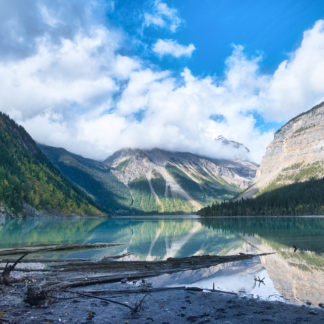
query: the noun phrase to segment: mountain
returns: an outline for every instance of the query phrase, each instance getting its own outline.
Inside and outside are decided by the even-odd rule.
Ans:
[[[254,178],[257,166],[253,163],[246,161],[238,161],[218,160],[189,153],[171,152],[159,149],[146,150],[134,149],[123,149],[115,153],[102,162],[87,159],[62,149],[41,145],[40,147],[53,164],[57,166],[66,177],[95,199],[96,203],[106,211],[117,214],[170,213],[191,213],[214,201],[228,200],[249,186]]]
[[[324,103],[322,103],[292,119],[276,132],[273,140],[267,148],[266,153],[257,172],[256,178],[252,186],[239,195],[233,202],[222,204],[216,204],[200,211],[200,215],[301,215],[324,214]]]
[[[73,185],[65,179],[61,173],[50,163],[24,128],[18,125],[5,114],[0,112],[0,215],[7,214],[11,214],[22,216],[30,213],[34,214],[39,212],[47,214],[59,214],[68,215],[72,214],[87,215],[98,215],[102,214],[91,202],[90,200]]]
[[[50,161],[72,182],[81,190],[88,195],[104,210],[113,213],[125,214],[129,213],[132,200],[128,187],[118,180],[118,178],[111,172],[111,168],[104,163],[90,159],[71,153],[63,148],[59,148],[38,144],[40,148]]]
[[[233,150],[239,151],[245,154],[251,153],[250,152],[250,151],[244,144],[231,140],[228,139],[221,135],[216,138],[216,141],[221,143],[223,145],[229,147]]]
[[[253,186],[243,193],[241,197],[246,198],[290,184],[307,181],[311,179],[319,179],[324,177],[324,102],[320,104],[292,119],[282,127],[275,133],[274,139],[267,148],[266,153],[263,158],[257,173]]]

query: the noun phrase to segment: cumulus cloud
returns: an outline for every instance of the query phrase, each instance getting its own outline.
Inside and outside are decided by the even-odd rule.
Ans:
[[[89,106],[95,101],[107,100],[110,94],[118,88],[114,79],[114,69],[118,75],[124,71],[118,71],[118,63],[119,57],[115,57],[113,63],[109,59],[113,54],[116,40],[114,36],[104,29],[96,28],[88,35],[78,34],[72,39],[63,39],[59,45],[49,43],[46,37],[39,40],[37,52],[33,55],[21,60],[0,63],[0,73],[2,77],[0,81],[0,109],[10,111],[12,115],[22,119],[28,118],[47,109],[69,109],[69,105]],[[117,60],[117,66],[110,67]],[[128,66],[123,66],[124,70]]]
[[[190,57],[195,49],[195,47],[192,43],[186,46],[180,44],[174,40],[170,39],[159,39],[153,46],[152,50],[160,56],[163,56],[168,55],[173,56],[177,58],[184,56]]]
[[[93,25],[94,21],[100,23],[104,20],[106,9],[113,2],[100,0],[95,1],[81,0],[71,0],[67,1],[57,0],[9,0],[0,0],[0,53],[1,59],[9,59],[23,58],[29,55],[33,55],[37,51],[39,38],[46,36],[52,43],[59,43],[62,37],[67,38],[71,38],[81,28],[84,32]]]
[[[181,19],[179,18],[177,10],[169,7],[166,3],[160,0],[155,0],[153,7],[151,12],[144,12],[144,27],[155,26],[155,27],[166,28],[172,32],[175,32],[181,24]]]
[[[241,151],[234,152],[215,140],[221,134],[228,138],[243,142],[253,149],[252,158],[258,160],[263,152],[264,144],[269,142],[272,136],[272,132],[262,133],[255,128],[255,119],[248,113],[257,107],[256,94],[253,98],[250,94],[257,89],[259,83],[249,85],[252,90],[240,89],[239,84],[251,78],[250,74],[256,73],[257,63],[248,61],[251,67],[244,70],[238,68],[247,60],[241,52],[235,51],[228,65],[228,77],[217,85],[210,77],[202,79],[195,77],[188,68],[183,71],[180,82],[167,71],[154,71],[142,66],[136,70],[131,70],[127,84],[117,101],[111,105],[115,109],[105,114],[100,108],[96,111],[92,109],[75,117],[72,121],[67,121],[58,114],[46,112],[28,120],[23,124],[32,131],[35,138],[44,138],[44,134],[50,133],[46,137],[49,144],[65,147],[79,153],[98,158],[103,158],[117,150],[123,147],[137,147],[146,148],[159,147],[171,150],[188,151],[209,156],[228,158],[243,158]],[[210,119],[215,113],[224,116],[223,120],[217,121]],[[135,117],[138,112],[142,112],[144,116],[141,120]]]
[[[300,46],[295,52],[291,53],[290,58],[282,62],[272,76],[266,89],[262,94],[262,99],[264,103],[262,112],[268,120],[285,121],[290,118],[324,100],[324,21],[320,20],[315,23],[313,28],[304,32],[303,39]]]
[[[267,145],[273,137],[273,131],[264,132],[256,127],[255,115],[259,114],[271,121],[285,121],[323,99],[324,79],[324,21],[318,21],[313,28],[305,32],[301,46],[271,75],[264,75],[258,70],[263,57],[246,57],[243,46],[234,46],[232,55],[226,60],[226,69],[223,77],[198,77],[187,68],[179,75],[167,70],[162,70],[136,57],[123,54],[123,34],[97,19],[90,18],[103,13],[95,13],[101,3],[97,1],[30,1],[32,13],[26,6],[27,19],[22,8],[16,11],[11,7],[11,2],[0,1],[1,9],[6,9],[8,14],[0,22],[0,26],[15,26],[7,36],[0,37],[0,68],[0,108],[24,126],[37,141],[50,145],[64,147],[76,153],[95,158],[103,159],[116,150],[125,147],[151,148],[156,147],[172,150],[188,151],[220,158],[243,158],[214,140],[220,135],[245,144],[251,151],[250,158],[259,162]],[[165,20],[169,8],[158,0],[155,5],[160,11],[160,16]],[[71,5],[74,5],[72,17],[76,9],[78,18],[66,19]],[[35,19],[34,30],[30,22]],[[26,3],[18,0],[17,5]]]

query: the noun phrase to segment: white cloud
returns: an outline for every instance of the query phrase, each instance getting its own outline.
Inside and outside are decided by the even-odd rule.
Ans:
[[[160,0],[155,0],[152,12],[144,12],[144,27],[154,26],[162,28],[166,28],[173,32],[177,30],[181,23],[181,19],[179,18],[177,10],[173,8],[168,7],[166,3]]]
[[[33,11],[24,16],[24,10],[20,6],[17,12],[11,7],[6,11],[6,2],[0,0],[0,8],[7,13],[0,22],[0,27],[8,28],[10,20],[15,26],[8,35],[4,34],[0,38],[0,60],[0,108],[25,126],[35,139],[46,144],[65,147],[73,152],[96,158],[105,158],[116,150],[125,147],[153,148],[158,147],[173,150],[187,151],[217,157],[233,158],[237,156],[214,140],[220,135],[245,144],[251,151],[251,156],[254,160],[259,161],[273,135],[273,131],[263,132],[256,127],[255,112],[271,121],[284,121],[317,103],[324,97],[324,21],[318,21],[314,27],[305,33],[300,47],[270,75],[264,75],[258,70],[262,57],[249,58],[245,56],[243,47],[235,46],[232,54],[226,61],[226,70],[223,78],[206,77],[200,78],[186,68],[180,76],[168,71],[162,71],[138,58],[121,54],[123,35],[90,18],[94,13],[81,1],[72,1],[65,7],[58,1],[29,2]],[[164,20],[169,8],[161,2],[155,2],[161,16]],[[78,17],[71,21],[67,17],[71,4]],[[19,31],[23,31],[21,40],[15,41],[14,35]],[[61,4],[56,11],[52,9],[57,2]],[[31,29],[34,19],[36,29]],[[45,12],[40,3],[47,8]],[[83,29],[82,21],[86,22]],[[26,3],[19,1],[15,4]]]
[[[81,30],[85,33],[93,28],[93,25],[98,25],[104,22],[106,11],[113,0],[102,1],[104,0],[71,0],[67,1],[57,0],[9,0],[0,0],[0,58],[9,60],[19,58],[23,58],[27,56],[32,55],[37,51],[39,38],[46,36],[50,42],[58,44],[62,38],[71,38]]]
[[[267,88],[263,92],[262,97],[263,107],[262,111],[264,115],[268,120],[283,121],[289,119],[324,100],[324,20],[318,20],[313,28],[304,32],[303,39],[301,45],[296,51],[292,53],[289,59],[282,62],[278,68],[272,76]]]
[[[113,76],[110,72],[117,41],[116,36],[101,28],[97,28],[88,35],[78,34],[72,39],[63,39],[59,45],[48,42],[46,37],[39,40],[37,52],[32,56],[16,61],[0,63],[0,72],[1,76],[0,83],[0,110],[10,112],[23,120],[41,112],[45,109],[69,110],[72,105],[86,106],[97,100],[102,101],[108,99],[112,92],[117,90]]]
[[[88,111],[75,117],[72,121],[65,121],[61,116],[47,113],[28,120],[24,124],[32,133],[35,138],[40,139],[47,138],[47,143],[52,145],[63,146],[75,152],[98,158],[104,158],[118,149],[125,147],[137,147],[146,148],[159,147],[172,150],[188,151],[215,157],[235,158],[242,157],[241,152],[237,155],[214,140],[220,135],[245,143],[253,150],[252,158],[258,160],[263,152],[265,143],[269,142],[272,136],[272,132],[261,134],[255,127],[255,120],[247,113],[255,107],[255,100],[247,95],[247,88],[243,91],[237,91],[233,97],[233,84],[226,79],[218,85],[210,78],[200,79],[192,75],[188,69],[184,70],[181,77],[182,81],[179,87],[179,81],[166,72],[155,72],[149,69],[141,68],[130,73],[127,85],[117,102],[116,109],[108,113],[103,113],[102,109]],[[239,55],[232,58],[233,69],[242,63],[243,58]],[[217,122],[210,119],[212,114],[221,114],[225,117],[223,121]],[[144,118],[139,120],[131,116],[144,109]],[[243,80],[249,78],[250,69],[244,73],[240,70],[239,76]],[[255,91],[256,85],[250,86]]]
[[[159,39],[153,46],[152,50],[160,56],[168,55],[173,56],[177,58],[184,56],[190,57],[195,49],[195,46],[192,44],[187,45],[189,46],[182,45],[178,43],[174,40],[168,39]]]

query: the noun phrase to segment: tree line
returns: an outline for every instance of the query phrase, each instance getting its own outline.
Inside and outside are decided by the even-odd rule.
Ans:
[[[263,216],[267,215],[272,216],[279,216],[283,215],[290,216],[313,215],[324,215],[324,179],[312,179],[305,182],[301,182],[281,187],[277,189],[261,194],[254,198],[227,202],[215,203],[200,210],[198,214],[202,216]]]

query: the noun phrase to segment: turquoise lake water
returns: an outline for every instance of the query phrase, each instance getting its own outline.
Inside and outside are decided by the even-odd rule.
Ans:
[[[99,259],[108,256],[131,252],[126,259],[151,261],[165,259],[169,257],[182,257],[207,254],[216,255],[224,255],[244,253],[276,252],[272,255],[225,264],[205,269],[161,276],[152,280],[155,286],[178,285],[189,285],[210,288],[214,285],[218,289],[237,292],[256,297],[302,303],[310,302],[315,306],[319,303],[324,303],[324,218],[319,217],[309,218],[270,217],[250,218],[221,218],[173,217],[163,218],[159,217],[115,218],[57,218],[0,219],[0,248],[37,244],[82,243],[109,242],[125,244],[117,247],[78,252],[42,254],[42,257],[80,258]],[[264,278],[264,283],[259,284],[254,278]],[[298,250],[294,253],[294,245]]]

